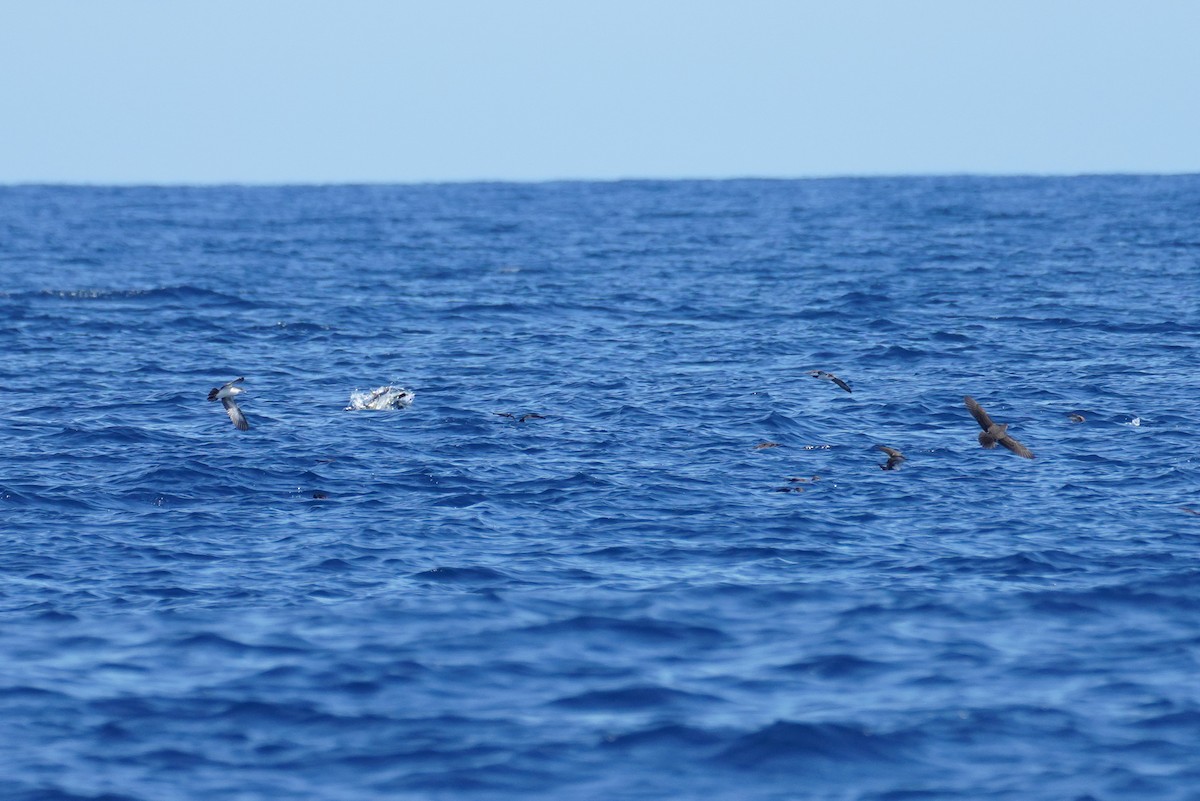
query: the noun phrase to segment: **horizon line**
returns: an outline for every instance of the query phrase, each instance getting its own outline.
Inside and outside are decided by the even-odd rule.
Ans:
[[[1084,172],[990,172],[982,171],[839,173],[780,176],[749,175],[657,177],[653,176],[596,178],[580,177],[546,178],[493,178],[369,180],[344,179],[330,180],[230,180],[96,181],[38,180],[0,181],[0,188],[211,188],[234,187],[259,188],[363,186],[539,185],[560,184],[679,183],[787,182],[853,180],[936,179],[955,178],[994,179],[1039,179],[1054,178],[1077,179],[1130,177],[1187,177],[1200,175],[1200,170],[1160,171],[1130,171]]]

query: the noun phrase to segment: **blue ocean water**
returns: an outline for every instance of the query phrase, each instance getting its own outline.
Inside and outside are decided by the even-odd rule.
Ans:
[[[943,178],[244,188],[0,187],[0,426],[7,454],[0,468],[0,793],[13,801],[257,799],[819,799],[823,801],[1200,799],[1200,477],[1194,436],[1200,387],[1200,176],[1196,177]],[[1036,453],[1034,461],[979,447],[966,393]],[[347,411],[352,393],[392,385],[415,393],[407,409]],[[236,431],[208,390],[241,375],[249,432]],[[881,470],[880,442],[906,452],[900,470]],[[850,383],[853,394],[806,374],[829,369]]]

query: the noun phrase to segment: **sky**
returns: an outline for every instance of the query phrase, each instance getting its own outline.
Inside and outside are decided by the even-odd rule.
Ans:
[[[152,0],[0,0],[0,183],[150,184],[404,182],[658,178],[801,177],[834,175],[1160,173],[1200,172],[1200,4],[1183,0],[1003,0],[722,0],[207,0],[199,2]]]

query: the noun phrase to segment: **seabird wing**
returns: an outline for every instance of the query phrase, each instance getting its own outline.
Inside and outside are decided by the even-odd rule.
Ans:
[[[222,399],[223,406],[231,420],[237,429],[244,431],[249,429],[248,422],[238,406],[232,399],[227,397]]]
[[[905,458],[900,450],[881,445],[876,445],[875,448],[883,452],[893,459],[901,459]]]
[[[229,394],[228,390],[236,384],[244,382],[245,377],[239,377],[216,388],[212,388],[209,393],[207,400],[214,401]]]
[[[846,382],[835,375],[830,374],[830,379],[838,386],[849,393],[852,393],[852,389],[850,387]]]
[[[984,431],[987,431],[995,424],[987,413],[972,396],[964,396],[964,401],[965,405]]]
[[[997,440],[1003,446],[1019,456],[1029,459],[1035,458],[1033,453],[1023,444],[1008,435],[1004,435]]]

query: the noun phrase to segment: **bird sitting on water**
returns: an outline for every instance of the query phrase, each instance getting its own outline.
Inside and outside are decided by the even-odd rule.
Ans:
[[[807,372],[812,377],[833,382],[839,387],[849,393],[853,392],[851,388],[844,380],[831,373],[823,370],[811,370]]]
[[[247,420],[233,399],[236,395],[246,391],[237,385],[245,381],[244,377],[240,377],[217,388],[211,389],[207,397],[208,401],[221,401],[231,420],[237,429],[244,431],[250,429]]]
[[[972,396],[964,396],[964,403],[983,430],[977,437],[982,447],[989,449],[995,448],[998,443],[1023,458],[1031,459],[1035,458],[1033,453],[1024,445],[1007,434],[1007,424],[996,424]]]
[[[897,469],[906,458],[899,450],[882,445],[876,445],[875,449],[882,451],[888,456],[888,460],[886,464],[878,465],[882,470],[892,470]]]

